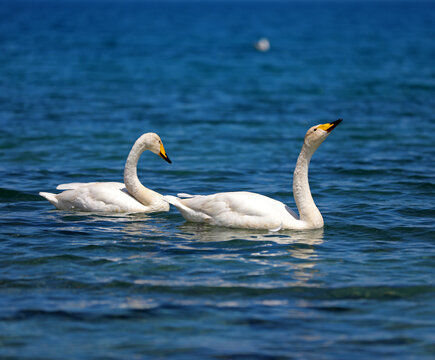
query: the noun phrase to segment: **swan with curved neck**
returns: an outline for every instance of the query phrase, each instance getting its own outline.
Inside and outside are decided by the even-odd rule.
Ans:
[[[127,158],[124,170],[124,183],[116,182],[69,183],[57,186],[57,190],[67,190],[57,194],[42,192],[38,193],[52,203],[57,209],[66,210],[74,210],[92,212],[129,213],[134,213],[141,212],[145,213],[169,210],[169,204],[164,200],[162,195],[142,185],[137,175],[137,166],[139,158],[144,151],[149,150],[163,158],[166,162],[171,163],[171,161],[166,154],[163,144],[159,136],[154,133],[146,133],[137,139],[130,152]]]
[[[324,224],[323,217],[315,204],[311,194],[308,178],[308,170],[310,161],[313,154],[330,133],[342,120],[340,119],[331,123],[321,124],[310,128],[305,135],[304,142],[294,171],[293,184],[293,192],[296,204],[299,212],[299,216],[287,207],[284,203],[259,194],[248,192],[233,192],[219,193],[205,196],[199,195],[178,194],[178,197],[172,196],[164,196],[165,200],[176,207],[187,221],[207,223],[212,225],[236,228],[263,229],[277,231],[283,229],[313,229],[322,228]]]

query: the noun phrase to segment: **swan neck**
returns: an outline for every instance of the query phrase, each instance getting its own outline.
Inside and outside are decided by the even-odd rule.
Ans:
[[[308,178],[308,170],[311,158],[317,148],[314,148],[304,143],[296,164],[293,180],[293,188],[294,198],[299,212],[300,220],[306,222],[308,227],[319,228],[323,226],[323,217],[315,204],[311,194]]]
[[[138,161],[142,153],[146,150],[149,150],[144,138],[141,137],[136,141],[131,150],[127,158],[124,170],[124,183],[127,190],[130,195],[131,195],[137,200],[144,205],[148,206],[157,201],[161,199],[162,196],[156,192],[143,186],[139,179],[137,175],[137,167]]]

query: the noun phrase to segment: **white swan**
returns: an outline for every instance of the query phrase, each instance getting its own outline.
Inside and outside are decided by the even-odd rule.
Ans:
[[[154,133],[146,133],[138,138],[132,148],[127,158],[124,170],[124,180],[125,184],[117,182],[72,183],[58,185],[57,190],[67,190],[58,194],[42,192],[38,193],[52,203],[57,209],[66,210],[75,210],[91,212],[132,213],[142,212],[145,213],[169,210],[169,204],[162,199],[162,195],[143,186],[139,180],[137,174],[137,164],[141,155],[145,150],[149,150],[161,157],[169,163],[172,163],[165,151],[160,137]]]
[[[342,120],[340,119],[333,122],[314,126],[307,131],[302,148],[295,168],[293,180],[293,191],[296,204],[299,211],[300,218],[283,203],[259,194],[248,192],[229,192],[203,196],[199,195],[178,194],[179,197],[171,196],[164,196],[163,198],[178,209],[187,221],[208,223],[212,225],[236,228],[261,229],[276,231],[283,229],[311,229],[322,228],[324,224],[322,215],[316,206],[311,195],[308,179],[308,168],[312,155],[329,134]]]

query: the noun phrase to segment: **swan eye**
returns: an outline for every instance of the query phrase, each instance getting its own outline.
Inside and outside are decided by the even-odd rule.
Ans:
[[[317,131],[317,128],[315,128],[314,131]]]

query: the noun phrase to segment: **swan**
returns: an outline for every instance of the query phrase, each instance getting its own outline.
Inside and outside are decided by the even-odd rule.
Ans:
[[[75,210],[91,212],[132,213],[146,213],[169,210],[169,204],[162,199],[162,195],[142,185],[137,175],[137,164],[140,157],[144,151],[149,150],[158,155],[170,164],[171,162],[165,151],[163,144],[159,136],[154,133],[145,133],[138,138],[132,148],[127,158],[124,170],[124,183],[116,182],[103,182],[75,183],[61,184],[55,189],[62,190],[67,190],[58,194],[43,192],[38,193],[45,198],[58,209],[63,210]]]
[[[296,204],[299,212],[299,216],[283,203],[273,199],[256,193],[246,192],[227,192],[208,195],[200,195],[178,194],[178,197],[172,196],[164,196],[163,199],[176,207],[187,221],[207,223],[211,225],[234,228],[257,229],[263,229],[273,231],[278,231],[282,229],[296,229],[301,230],[322,228],[324,224],[323,217],[313,201],[308,180],[308,169],[311,158],[315,151],[342,119],[336,121],[311,127],[305,135],[304,142],[295,167],[293,181],[293,191]]]

